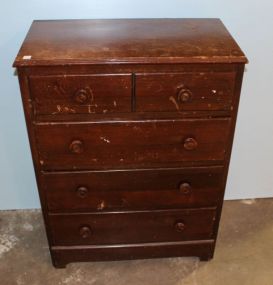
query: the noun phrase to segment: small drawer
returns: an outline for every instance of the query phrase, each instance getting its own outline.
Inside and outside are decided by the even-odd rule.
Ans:
[[[222,119],[176,120],[150,121],[120,122],[121,121],[109,122],[85,123],[42,123],[35,126],[36,130],[36,139],[39,156],[39,161],[41,166],[44,170],[109,169],[135,168],[168,167],[186,165],[193,165],[196,163],[204,165],[222,163],[225,158],[226,149],[230,130],[230,119],[224,118]]]
[[[93,74],[89,75],[69,75],[35,76],[30,76],[29,81],[31,96],[34,104],[34,111],[36,115],[54,115],[54,116],[62,114],[100,114],[130,112],[131,110],[131,74]]]
[[[136,74],[136,110],[140,112],[165,112],[180,111],[178,112],[189,111],[230,110],[232,105],[235,77],[235,72],[228,72],[224,73],[216,72],[189,72],[187,73],[175,73],[153,74]]]
[[[49,215],[49,221],[53,243],[55,245],[77,245],[100,244],[127,244],[131,243],[177,241],[186,240],[197,240],[210,239],[212,236],[215,217],[215,209],[194,209],[192,210],[177,210],[133,212],[109,213],[71,214],[54,214]]]
[[[62,172],[43,173],[41,177],[41,184],[46,196],[48,210],[52,212],[95,211],[132,210],[165,209],[187,207],[185,208],[195,207],[216,206],[221,198],[222,187],[223,167],[199,167],[195,168],[159,169],[104,171]]]

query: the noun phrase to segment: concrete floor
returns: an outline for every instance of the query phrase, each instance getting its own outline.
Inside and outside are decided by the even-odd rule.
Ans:
[[[273,199],[260,199],[256,200],[228,201],[224,203],[224,206],[219,235],[214,259],[209,262],[201,262],[196,258],[176,258],[113,262],[79,263],[69,264],[66,269],[54,269],[51,264],[40,210],[16,211],[0,211],[0,285],[61,285],[66,284],[71,285],[84,284],[103,285],[184,285],[194,284],[201,285],[245,285],[273,285]]]

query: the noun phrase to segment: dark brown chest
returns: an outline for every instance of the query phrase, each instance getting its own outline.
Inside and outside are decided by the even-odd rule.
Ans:
[[[218,19],[180,19],[148,20],[103,20],[37,21],[33,23],[13,65],[18,69],[20,85],[37,181],[46,228],[53,264],[57,267],[63,267],[70,262],[180,256],[197,256],[204,260],[212,258],[215,246],[232,145],[244,66],[247,61],[243,53]]]

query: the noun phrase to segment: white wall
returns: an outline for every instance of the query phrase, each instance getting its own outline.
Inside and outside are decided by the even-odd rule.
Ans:
[[[221,18],[249,58],[250,63],[247,67],[243,84],[242,96],[226,194],[226,199],[265,197],[273,197],[273,96],[272,92],[273,86],[273,0],[231,0],[227,1],[213,0],[186,0],[140,0],[136,1],[120,0],[50,0],[46,1],[38,0],[30,0],[26,1],[16,0],[2,1],[0,15],[0,140],[0,209],[29,208],[36,208],[40,206],[38,198],[25,126],[17,78],[11,65],[16,54],[33,19],[96,18],[128,18],[217,17]]]

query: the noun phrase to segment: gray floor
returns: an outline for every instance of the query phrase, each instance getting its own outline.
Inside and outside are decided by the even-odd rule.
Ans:
[[[146,260],[111,262],[85,263],[69,264],[66,269],[54,269],[51,264],[40,211],[36,210],[22,211],[0,211],[0,285],[38,285],[87,284],[100,285],[104,284],[115,285],[132,285],[137,284],[146,285],[184,285],[191,284],[244,285],[273,285],[273,199],[262,199],[258,200],[225,201],[217,246],[214,259],[209,262],[201,262],[196,258],[177,258]]]

